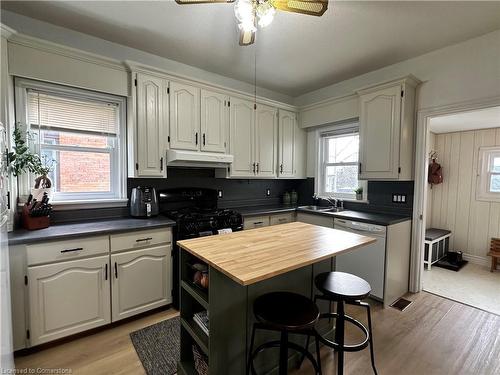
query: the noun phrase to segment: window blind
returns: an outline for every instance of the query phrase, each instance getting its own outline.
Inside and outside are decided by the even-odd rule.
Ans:
[[[351,124],[347,125],[340,125],[336,128],[327,130],[320,133],[320,137],[332,137],[351,134],[355,134],[359,132],[359,125],[357,124]]]
[[[28,90],[28,117],[30,126],[37,126],[44,129],[52,129],[112,135],[118,134],[119,126],[118,122],[119,114],[118,104],[99,102],[77,98],[70,98],[33,90]]]

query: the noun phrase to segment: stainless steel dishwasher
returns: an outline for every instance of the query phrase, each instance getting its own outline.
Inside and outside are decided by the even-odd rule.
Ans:
[[[364,279],[370,284],[372,289],[371,296],[381,301],[384,300],[385,261],[386,259],[386,227],[384,226],[354,221],[335,218],[333,228],[378,239],[375,243],[353,251],[349,253],[336,256],[336,271],[351,273]]]

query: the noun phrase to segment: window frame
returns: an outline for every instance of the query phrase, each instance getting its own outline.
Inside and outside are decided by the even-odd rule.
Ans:
[[[126,155],[127,149],[126,145],[127,133],[127,98],[93,91],[23,78],[15,77],[14,82],[16,105],[15,104],[16,121],[28,125],[28,90],[31,89],[77,99],[106,102],[118,105],[119,121],[116,139],[116,151],[110,151],[111,175],[111,193],[98,192],[76,193],[55,193],[52,203],[54,205],[89,207],[88,206],[102,207],[123,206],[127,203],[126,189],[127,179],[127,160]],[[34,176],[26,174],[18,177],[19,193],[21,200],[26,200],[31,191]],[[82,151],[91,147],[65,146],[42,146],[37,142],[34,151],[40,154],[42,149],[54,149],[68,151]],[[79,132],[66,131],[70,134],[76,134]],[[81,134],[91,134],[85,131]],[[64,132],[64,130],[55,130],[59,132]],[[102,152],[104,148],[97,151]]]
[[[315,193],[318,197],[325,198],[331,197],[348,201],[367,202],[367,182],[359,179],[359,151],[358,154],[358,160],[353,162],[333,163],[328,162],[328,150],[327,143],[328,139],[356,134],[359,136],[359,122],[347,122],[349,123],[344,123],[321,127],[317,132],[317,143],[318,147],[317,166]],[[363,188],[363,193],[362,200],[357,200],[354,191],[351,193],[339,193],[329,192],[325,190],[326,170],[328,166],[343,166],[341,165],[352,166],[356,166],[358,169],[358,186]]]
[[[489,147],[480,147],[478,151],[478,160],[476,182],[476,199],[480,201],[496,202],[500,202],[500,192],[491,192],[490,187],[491,175],[500,175],[500,172],[495,173],[490,170],[491,160],[494,157],[500,157],[500,146],[491,146]]]

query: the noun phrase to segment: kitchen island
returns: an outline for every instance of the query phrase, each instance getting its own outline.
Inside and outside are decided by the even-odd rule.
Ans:
[[[194,374],[193,343],[208,359],[210,375],[245,374],[251,328],[254,321],[252,302],[259,296],[270,291],[289,291],[312,297],[316,292],[313,281],[316,274],[333,270],[333,257],[340,254],[371,244],[376,239],[305,223],[296,222],[216,236],[202,237],[177,242],[181,249],[181,359],[179,363],[179,374]],[[260,354],[254,363],[259,374],[272,372],[277,366],[277,351],[270,350]],[[207,265],[209,280],[208,291],[193,283],[193,271],[199,263]],[[208,336],[193,319],[193,315],[207,310],[210,318],[210,330]],[[259,333],[256,338],[256,346],[273,337],[272,333]],[[332,330],[331,322],[325,321],[317,329],[324,334]],[[303,345],[304,337],[291,336],[291,340]],[[324,304],[320,309],[329,309]],[[290,350],[291,361],[294,353]]]

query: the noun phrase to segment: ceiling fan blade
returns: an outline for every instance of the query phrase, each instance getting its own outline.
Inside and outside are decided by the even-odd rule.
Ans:
[[[255,41],[255,31],[246,31],[242,29],[240,29],[239,38],[239,45],[242,46],[247,46],[253,44]]]
[[[324,14],[328,7],[328,0],[271,0],[273,6],[277,9],[284,11],[292,12],[309,15],[320,16]]]
[[[176,2],[177,3],[181,5],[194,4],[213,3],[232,3],[236,0],[175,0]]]

